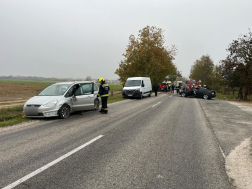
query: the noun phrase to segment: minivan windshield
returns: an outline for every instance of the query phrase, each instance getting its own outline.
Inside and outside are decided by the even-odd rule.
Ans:
[[[127,80],[125,84],[125,87],[140,86],[141,84],[141,80]]]
[[[38,94],[37,96],[62,96],[67,90],[70,85],[71,84],[65,84],[55,85],[56,84],[49,86]]]

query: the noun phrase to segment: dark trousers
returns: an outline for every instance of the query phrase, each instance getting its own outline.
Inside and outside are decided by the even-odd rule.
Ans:
[[[102,106],[101,110],[102,112],[106,112],[107,113],[108,112],[107,101],[108,97],[101,97],[102,102]]]
[[[157,96],[157,90],[155,90],[155,96]]]

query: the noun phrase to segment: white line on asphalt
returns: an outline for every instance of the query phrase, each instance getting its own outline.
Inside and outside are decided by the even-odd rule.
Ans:
[[[85,147],[94,142],[104,136],[102,135],[99,136],[82,145],[71,151],[57,159],[40,168],[33,172],[20,179],[5,187],[2,189],[10,189],[18,185],[34,176],[38,174],[52,166],[69,156],[84,148]]]
[[[152,106],[153,107],[154,107],[162,102],[158,102],[158,103]]]

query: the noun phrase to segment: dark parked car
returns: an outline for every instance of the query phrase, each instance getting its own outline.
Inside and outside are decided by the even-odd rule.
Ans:
[[[181,90],[179,94],[183,97],[189,96],[193,96],[205,99],[210,99],[216,97],[216,92],[213,90],[207,90],[209,89],[198,87],[200,88],[195,88],[195,90],[192,89],[190,90],[187,89]]]

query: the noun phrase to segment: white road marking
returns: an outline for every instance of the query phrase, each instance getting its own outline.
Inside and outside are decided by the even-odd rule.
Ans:
[[[99,136],[82,145],[71,151],[57,159],[40,168],[33,172],[18,180],[7,186],[1,189],[10,189],[18,185],[34,176],[38,174],[52,166],[64,159],[80,150],[92,143],[101,138],[102,137],[104,136],[102,135]]]
[[[154,107],[162,102],[158,102],[158,103],[152,106],[153,107]]]

